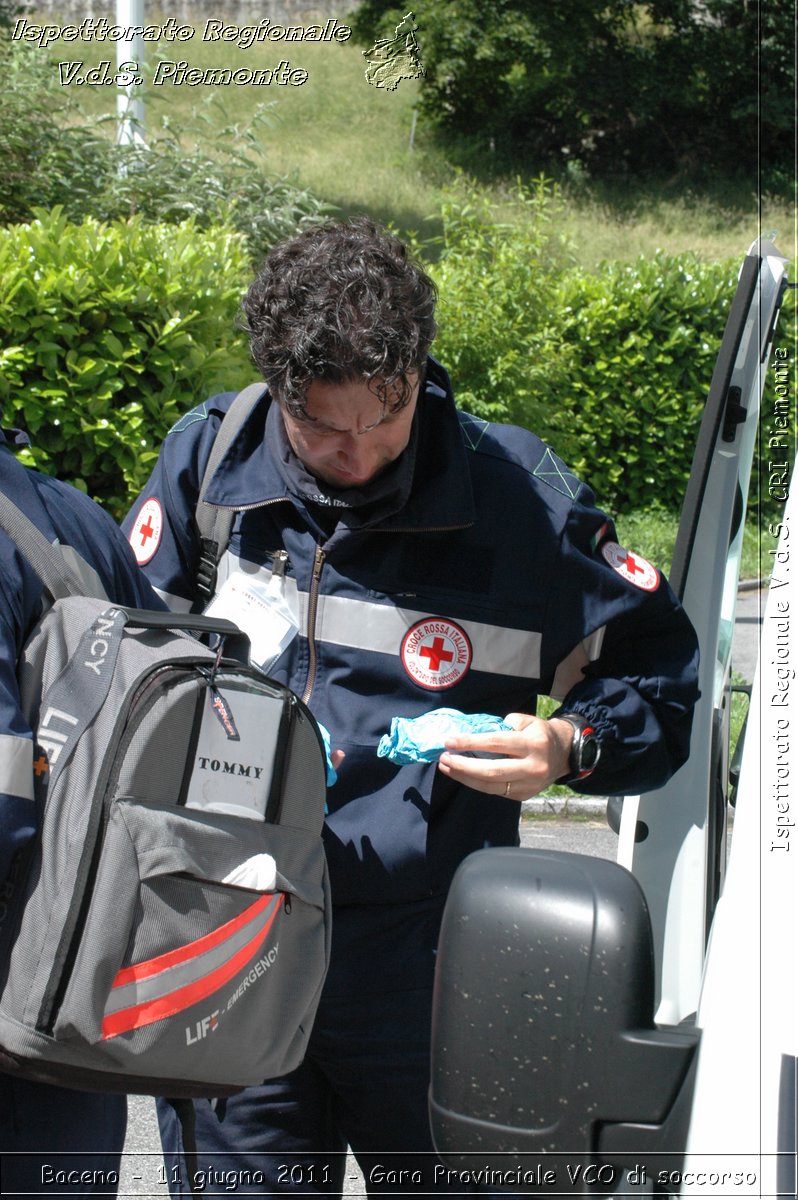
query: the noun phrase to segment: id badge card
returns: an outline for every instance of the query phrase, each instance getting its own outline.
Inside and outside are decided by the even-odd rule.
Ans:
[[[206,610],[208,616],[230,619],[250,638],[250,661],[266,674],[298,633],[298,619],[285,599],[285,581],[283,575],[273,574],[268,581],[237,571],[228,577]]]

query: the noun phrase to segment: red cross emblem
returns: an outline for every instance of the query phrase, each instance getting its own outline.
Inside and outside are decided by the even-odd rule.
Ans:
[[[155,534],[155,530],[152,524],[151,518],[148,517],[147,524],[140,527],[139,531],[138,531],[141,537],[141,545],[144,546],[149,539]]]
[[[429,659],[429,666],[430,670],[436,672],[440,670],[442,663],[451,662],[454,657],[454,652],[445,649],[445,641],[440,637],[435,637],[431,645],[422,645],[419,651],[420,655]]]
[[[605,560],[626,580],[642,590],[651,591],[656,590],[659,584],[660,576],[658,570],[644,558],[627,550],[616,543],[611,541],[604,543],[601,547],[601,553]]]
[[[429,690],[442,690],[452,687],[467,673],[471,664],[472,650],[468,636],[461,626],[444,618],[428,617],[413,624],[403,638],[400,654],[405,671],[415,683]]]
[[[158,500],[151,497],[144,502],[135,520],[129,539],[138,563],[143,565],[150,561],[159,547],[163,526],[163,515],[161,506]]]

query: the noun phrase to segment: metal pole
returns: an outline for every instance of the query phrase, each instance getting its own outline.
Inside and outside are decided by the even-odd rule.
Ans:
[[[144,104],[140,94],[142,86],[131,82],[126,86],[120,82],[117,94],[117,107],[118,123],[117,140],[120,145],[143,143]],[[116,60],[118,74],[129,74],[133,70],[140,74],[144,65],[144,39],[140,34],[117,42]],[[145,0],[116,0],[116,24],[123,28],[143,27]],[[130,63],[136,64],[135,68],[131,69]]]

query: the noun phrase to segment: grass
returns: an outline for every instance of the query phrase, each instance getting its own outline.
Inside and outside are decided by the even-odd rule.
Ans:
[[[404,81],[392,92],[370,87],[365,80],[362,49],[352,43],[259,43],[243,51],[232,44],[202,42],[199,31],[188,43],[147,43],[148,69],[160,58],[185,59],[192,68],[273,68],[283,58],[309,74],[302,86],[194,87],[167,83],[146,93],[145,128],[154,129],[164,113],[176,129],[189,127],[196,110],[215,94],[227,113],[214,119],[243,122],[256,102],[270,103],[272,123],[260,142],[266,171],[294,178],[342,214],[367,211],[407,235],[413,233],[425,241],[440,234],[439,211],[445,189],[458,186],[452,155],[420,121],[414,131],[414,111],[419,95],[419,81]],[[562,170],[565,204],[561,223],[581,264],[589,268],[603,259],[629,259],[661,249],[672,254],[690,250],[709,261],[741,256],[760,231],[780,230],[779,247],[791,258],[795,251],[795,217],[787,201],[757,195],[754,163],[748,187],[713,180],[711,193],[686,192],[677,180],[650,186],[606,187]],[[52,63],[82,56],[89,66],[114,53],[112,43],[82,42],[50,46]],[[87,114],[96,117],[115,111],[115,89],[107,87],[80,88],[80,99]],[[513,179],[494,175],[488,160],[479,172],[498,212]],[[512,173],[528,180],[541,174],[539,163],[522,163]],[[146,19],[156,23],[161,17],[155,8]]]
[[[655,563],[666,571],[672,559],[678,526],[678,517],[661,510],[648,511],[637,511],[615,516],[619,540],[623,545]],[[744,532],[740,576],[740,580],[752,580],[760,577],[760,542],[761,524],[757,516],[749,516]]]
[[[705,261],[720,261],[728,257],[742,257],[760,233],[777,232],[777,246],[792,260],[795,254],[796,236],[793,219],[787,203],[772,197],[759,198],[753,190],[748,201],[740,201],[735,207],[715,207],[704,198],[642,198],[636,212],[628,213],[608,201],[578,200],[572,207],[566,229],[574,243],[581,262],[589,268],[606,259],[631,259],[650,256],[656,248],[673,255],[689,250]]]
[[[600,828],[606,828],[606,821],[600,813],[596,813],[572,810],[566,805],[556,810],[532,809],[521,812],[521,822],[534,822],[538,824],[559,824],[565,815],[570,823],[579,823],[595,825]],[[549,800],[567,799],[568,795],[573,800],[576,794],[562,786],[562,796],[559,796],[554,788],[548,790],[540,796]]]

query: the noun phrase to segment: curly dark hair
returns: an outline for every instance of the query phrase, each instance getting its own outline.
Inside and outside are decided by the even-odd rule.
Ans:
[[[344,221],[325,221],[274,247],[244,298],[243,310],[253,358],[276,399],[295,417],[307,420],[306,389],[314,379],[334,383],[377,380],[376,391],[382,403],[396,412],[407,404],[413,391],[406,378],[409,372],[422,372],[436,329],[434,314],[437,292],[431,279],[411,259],[403,243],[368,218],[360,217]]]

